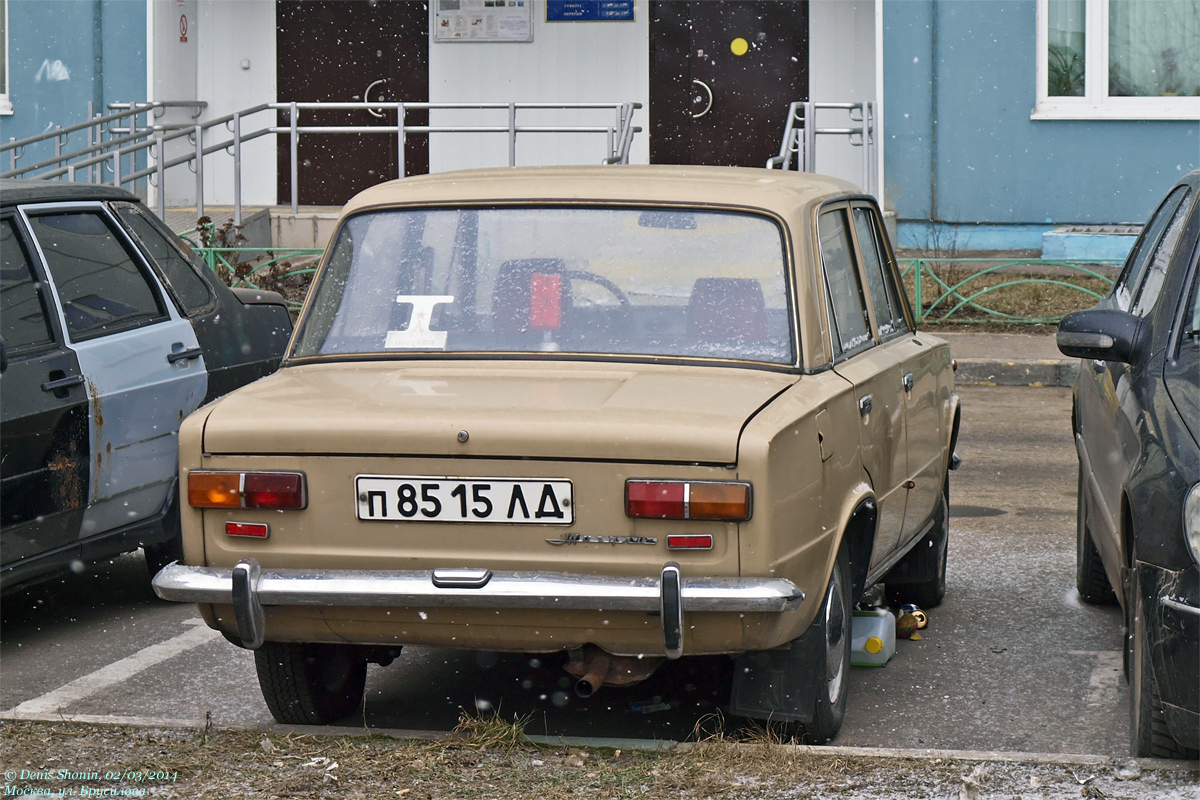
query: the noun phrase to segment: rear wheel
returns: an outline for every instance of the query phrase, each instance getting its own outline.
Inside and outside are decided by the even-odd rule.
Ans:
[[[817,695],[812,723],[803,727],[802,741],[807,744],[823,744],[831,740],[838,733],[844,718],[847,700],[851,650],[851,588],[848,551],[843,544],[834,566],[825,595],[825,599],[814,626],[820,626],[824,648],[825,674],[823,684]]]
[[[1087,515],[1086,483],[1080,466],[1078,476],[1077,505],[1077,563],[1076,586],[1081,599],[1090,604],[1112,604],[1117,602],[1117,597],[1108,579],[1104,566],[1090,530]]]
[[[346,716],[358,706],[362,698],[365,685],[367,658],[361,650],[350,645],[266,642],[255,653],[255,663],[261,691],[271,713],[278,722],[288,724],[326,725]]]
[[[1149,757],[1175,759],[1197,759],[1197,751],[1179,744],[1171,735],[1167,725],[1153,673],[1149,650],[1145,608],[1141,595],[1135,567],[1131,584],[1132,588],[1130,629],[1129,675],[1131,718],[1131,755],[1138,757]]]

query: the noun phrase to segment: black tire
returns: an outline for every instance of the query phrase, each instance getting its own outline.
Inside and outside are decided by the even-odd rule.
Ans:
[[[1087,515],[1086,487],[1081,466],[1078,473],[1077,506],[1077,561],[1076,584],[1079,595],[1084,602],[1095,605],[1110,605],[1117,603],[1117,597],[1109,581],[1101,558],[1091,533]]]
[[[812,724],[803,726],[801,741],[806,744],[823,744],[833,739],[839,731],[844,719],[847,701],[851,654],[852,620],[851,581],[848,548],[844,543],[833,568],[823,604],[814,625],[821,628],[825,654],[825,672],[823,684],[816,698]]]
[[[365,685],[367,660],[359,649],[349,645],[265,642],[255,653],[255,663],[261,691],[271,713],[279,723],[292,724],[327,725],[349,715],[361,702]]]
[[[1132,591],[1131,604],[1129,670],[1131,721],[1130,731],[1131,756],[1193,760],[1198,757],[1197,751],[1180,744],[1172,736],[1167,726],[1152,668],[1145,619],[1146,615],[1135,568],[1131,582]]]
[[[949,525],[949,476],[947,475],[933,527],[885,578],[885,595],[890,606],[896,607],[912,603],[924,609],[934,608],[942,603],[946,590],[946,568],[948,553]],[[904,579],[912,575],[923,576],[915,580]]]

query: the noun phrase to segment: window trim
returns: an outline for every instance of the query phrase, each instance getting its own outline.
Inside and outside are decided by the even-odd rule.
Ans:
[[[36,259],[44,274],[54,307],[51,311],[68,345],[83,342],[180,318],[167,292],[155,271],[144,259],[140,250],[108,207],[101,201],[52,202],[18,205],[17,213],[28,236],[28,241],[36,254]],[[37,234],[30,222],[30,217],[70,213],[93,213],[102,217],[118,245],[126,251],[135,267],[146,282],[159,311],[156,317],[138,319],[128,324],[118,324],[107,330],[79,335],[72,331],[65,317],[64,305],[54,275]]]
[[[838,364],[879,344],[873,320],[873,314],[867,290],[863,282],[864,278],[852,220],[852,197],[841,197],[821,204],[816,210],[815,225],[817,254],[820,271],[827,325],[828,343],[831,349],[832,363]],[[820,218],[824,213],[841,211],[851,265],[851,274],[858,283],[859,297],[867,328],[866,340],[849,350],[844,347],[833,299],[820,236]]]
[[[1085,97],[1049,97],[1048,89],[1049,0],[1037,0],[1036,63],[1036,104],[1030,115],[1031,120],[1172,120],[1194,121],[1200,118],[1200,97],[1108,97],[1108,78],[1109,0],[1088,0],[1085,15]]]

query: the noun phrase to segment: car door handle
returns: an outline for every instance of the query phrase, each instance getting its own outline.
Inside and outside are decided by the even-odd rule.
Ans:
[[[198,358],[202,356],[203,352],[201,348],[197,347],[168,354],[167,359],[169,363],[173,364],[185,360],[190,360]]]
[[[873,404],[872,395],[868,394],[859,399],[860,416],[866,416],[871,412]]]
[[[914,385],[914,376],[911,372],[904,375],[902,380],[904,389],[907,392],[911,392]]]
[[[57,392],[84,384],[84,379],[82,375],[70,375],[41,383],[41,389],[46,392]]]

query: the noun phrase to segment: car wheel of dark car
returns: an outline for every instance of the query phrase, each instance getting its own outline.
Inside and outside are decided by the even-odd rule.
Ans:
[[[1131,756],[1176,759],[1197,759],[1197,751],[1179,744],[1169,731],[1152,671],[1146,621],[1146,608],[1141,596],[1136,567],[1131,580],[1132,596],[1129,659],[1128,672],[1130,692],[1131,726]]]
[[[1076,584],[1081,599],[1090,604],[1101,605],[1109,605],[1117,602],[1117,598],[1105,572],[1103,562],[1093,539],[1087,517],[1088,502],[1085,494],[1087,490],[1081,467],[1079,472],[1077,498],[1077,561]]]
[[[938,606],[943,600],[946,589],[946,568],[948,552],[949,524],[949,476],[947,475],[933,527],[913,548],[885,579],[886,598],[893,607],[912,603],[926,609]]]
[[[331,644],[266,642],[255,653],[255,663],[261,691],[271,713],[278,723],[321,725],[329,724],[348,715],[361,703],[365,683],[367,658],[352,646]]]
[[[831,740],[838,732],[843,722],[847,700],[852,637],[851,590],[848,549],[844,542],[831,574],[823,605],[812,627],[820,630],[820,640],[824,645],[824,659],[825,675],[823,684],[817,694],[812,724],[804,726],[802,741],[807,744],[823,744]]]

